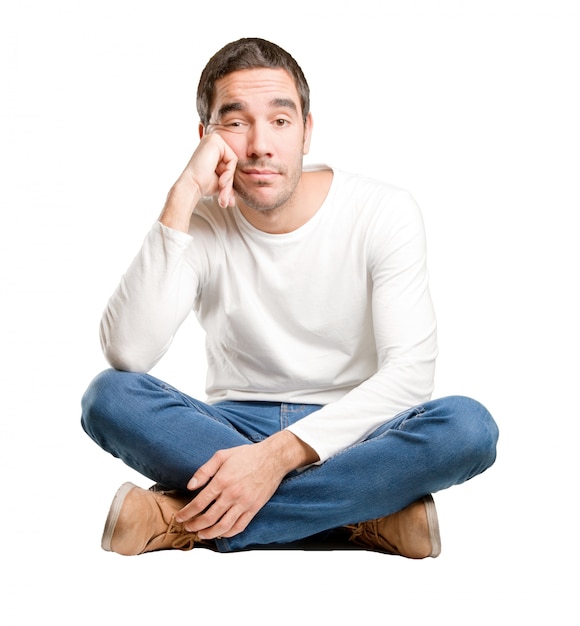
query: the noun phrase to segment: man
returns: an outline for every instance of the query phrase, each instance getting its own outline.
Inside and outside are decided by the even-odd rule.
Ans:
[[[303,156],[308,152],[312,131],[308,85],[297,62],[278,46],[260,39],[244,39],[226,45],[208,62],[199,82],[200,144],[171,190],[160,216],[108,304],[101,323],[101,341],[111,368],[95,378],[83,398],[83,428],[100,446],[156,483],[149,491],[126,482],[115,495],[105,526],[101,547],[124,555],[200,545],[224,552],[290,543],[339,529],[360,547],[416,558],[439,555],[440,539],[433,492],[467,480],[493,464],[498,430],[485,407],[463,396],[431,401],[436,350],[436,325],[428,288],[423,227],[419,210],[409,194],[391,186],[326,167],[303,170]],[[169,347],[176,330],[193,308],[207,335],[207,402],[198,401],[147,374]]]

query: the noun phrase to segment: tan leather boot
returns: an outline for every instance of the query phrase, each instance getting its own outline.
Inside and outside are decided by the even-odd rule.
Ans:
[[[104,550],[130,556],[152,551],[172,549],[191,550],[198,541],[197,535],[184,529],[182,524],[175,522],[174,515],[192,499],[192,495],[173,491],[155,492],[142,489],[129,482],[121,485],[114,498],[105,525],[101,545]]]
[[[349,540],[355,544],[371,550],[395,554],[415,559],[440,556],[441,544],[438,520],[435,505],[432,496],[428,495],[396,513],[378,519],[347,526],[352,533]]]

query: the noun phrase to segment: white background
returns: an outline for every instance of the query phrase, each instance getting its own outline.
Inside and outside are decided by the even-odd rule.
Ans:
[[[578,226],[580,162],[580,21],[575,1],[546,0],[309,2],[69,1],[4,2],[0,11],[0,154],[1,356],[0,465],[2,479],[0,620],[5,624],[390,624],[488,624],[574,624],[578,618],[578,424]],[[440,349],[435,396],[457,393],[475,396],[493,412],[501,428],[498,462],[488,473],[437,496],[443,542],[441,558],[419,562],[364,552],[261,552],[221,555],[202,550],[158,553],[128,559],[100,551],[100,534],[113,492],[126,479],[149,485],[92,443],[79,426],[79,400],[90,379],[106,366],[98,342],[98,324],[104,304],[160,210],[166,193],[197,143],[196,85],[205,61],[226,42],[245,36],[267,37],[289,50],[301,64],[311,85],[315,132],[309,163],[328,162],[337,167],[366,173],[410,190],[422,208],[427,229],[432,292],[439,317]],[[175,345],[154,373],[193,394],[204,397],[203,340],[191,319],[181,330]]]

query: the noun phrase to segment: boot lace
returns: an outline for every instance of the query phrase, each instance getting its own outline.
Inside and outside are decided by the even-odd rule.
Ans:
[[[183,523],[179,523],[175,521],[175,517],[173,514],[164,537],[164,541],[167,540],[170,544],[172,548],[184,550],[190,550],[194,548],[195,544],[200,542],[197,533],[185,530]]]
[[[379,525],[380,519],[346,526],[352,533],[349,538],[350,541],[356,544],[372,550],[376,550],[383,552],[399,554],[400,553],[396,546],[379,533]]]
[[[370,541],[371,543],[379,542],[378,525],[372,521],[370,521],[346,526],[352,533],[349,538],[350,541],[354,541],[357,539]]]

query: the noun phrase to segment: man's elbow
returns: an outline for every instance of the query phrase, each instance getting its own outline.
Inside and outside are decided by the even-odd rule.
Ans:
[[[111,367],[117,370],[138,373],[146,373],[151,369],[160,358],[155,358],[141,350],[129,349],[127,347],[121,348],[117,346],[109,345],[102,345],[105,358]]]

